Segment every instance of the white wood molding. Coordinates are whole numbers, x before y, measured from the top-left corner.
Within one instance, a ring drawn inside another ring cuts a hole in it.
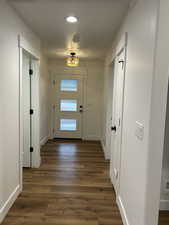
[[[104,144],[103,140],[101,140],[101,144],[104,154],[104,155],[105,160],[110,160],[110,157],[107,152],[106,145]]]
[[[88,136],[84,136],[83,135],[82,140],[89,141],[100,141],[100,137],[99,136],[91,135],[86,135]]]
[[[32,55],[33,58],[40,60],[40,47],[39,45],[39,49],[35,48],[31,43],[32,43],[32,39],[31,41],[27,40],[24,36],[20,35],[18,35],[18,44],[19,48],[21,48],[28,52],[28,53]]]
[[[40,140],[40,146],[42,146],[46,144],[49,139],[49,136],[46,136]]]
[[[30,44],[32,42],[19,35],[18,36],[19,57],[19,108],[20,106],[19,113],[20,113],[19,118],[19,125],[20,151],[20,185],[22,188],[22,177],[23,157],[23,102],[23,97],[22,82],[23,84],[22,77],[23,77],[22,70],[22,66],[23,64],[22,59],[23,55],[23,51],[25,51],[32,57],[32,61],[36,61],[37,62],[33,69],[36,70],[36,76],[33,76],[33,86],[34,86],[32,95],[33,94],[35,97],[33,103],[34,107],[36,108],[35,113],[33,120],[33,127],[37,129],[36,130],[35,134],[38,141],[36,141],[36,147],[38,150],[33,152],[32,155],[32,167],[37,168],[39,167],[41,162],[40,151],[40,138],[39,134],[40,130],[40,126],[39,121],[40,121],[39,104],[39,80],[40,72],[39,74],[40,58],[40,47],[39,49]],[[33,136],[35,139],[34,135]]]
[[[126,32],[121,38],[116,48],[116,56],[120,55],[123,50],[127,47],[128,39],[128,33]]]
[[[32,97],[33,95],[32,102],[32,107],[34,111],[32,118],[32,144],[34,148],[34,150],[32,154],[32,167],[35,168],[39,168],[41,163],[40,148],[40,114],[39,95],[39,86],[40,72],[39,70],[40,66],[38,61],[34,59],[32,59],[32,68],[34,72],[34,74],[32,77]]]
[[[18,185],[14,190],[11,195],[10,195],[8,199],[0,210],[0,223],[3,221],[9,210],[12,206],[15,201],[20,193],[21,193],[22,190],[20,185]]]
[[[118,196],[116,202],[117,200],[117,204],[119,208],[122,219],[124,225],[130,225],[127,215],[125,208],[123,204],[120,196]]]

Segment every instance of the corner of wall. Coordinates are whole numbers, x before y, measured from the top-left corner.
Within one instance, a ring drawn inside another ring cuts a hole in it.
[[[101,139],[101,144],[104,154],[105,160],[110,160],[110,158],[109,154],[108,154],[106,149],[106,145],[103,139]]]
[[[117,204],[119,208],[122,219],[124,225],[130,225],[127,215],[126,211],[121,198],[119,195],[117,198]]]
[[[16,201],[17,197],[18,197],[22,190],[22,188],[19,184],[11,194],[7,200],[4,205],[0,210],[0,224],[1,224],[5,217],[15,201]]]
[[[40,140],[40,145],[41,147],[47,143],[47,141],[51,138],[48,136],[46,136]]]

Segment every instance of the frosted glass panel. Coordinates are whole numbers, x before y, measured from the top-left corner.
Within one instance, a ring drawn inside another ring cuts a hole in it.
[[[61,119],[60,122],[60,130],[63,131],[76,131],[77,129],[77,121],[72,119]]]
[[[76,80],[61,80],[61,91],[77,91],[78,87],[77,89],[78,83],[78,81]]]
[[[64,100],[66,99],[60,101],[60,111],[67,111],[76,112],[77,110],[77,100]]]

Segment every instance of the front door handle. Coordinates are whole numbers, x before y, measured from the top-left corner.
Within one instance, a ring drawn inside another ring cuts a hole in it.
[[[116,132],[117,128],[116,130],[116,126],[112,126],[111,129],[112,131]]]

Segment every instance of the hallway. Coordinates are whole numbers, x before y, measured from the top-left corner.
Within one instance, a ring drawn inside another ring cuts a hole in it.
[[[88,142],[77,140],[61,140],[52,140],[42,147],[41,153],[42,157],[42,163],[40,169],[24,169],[24,180],[23,191],[9,212],[2,225],[55,225],[122,225],[120,214],[116,204],[114,191],[109,179],[109,164],[104,159],[103,151],[99,142]]]

